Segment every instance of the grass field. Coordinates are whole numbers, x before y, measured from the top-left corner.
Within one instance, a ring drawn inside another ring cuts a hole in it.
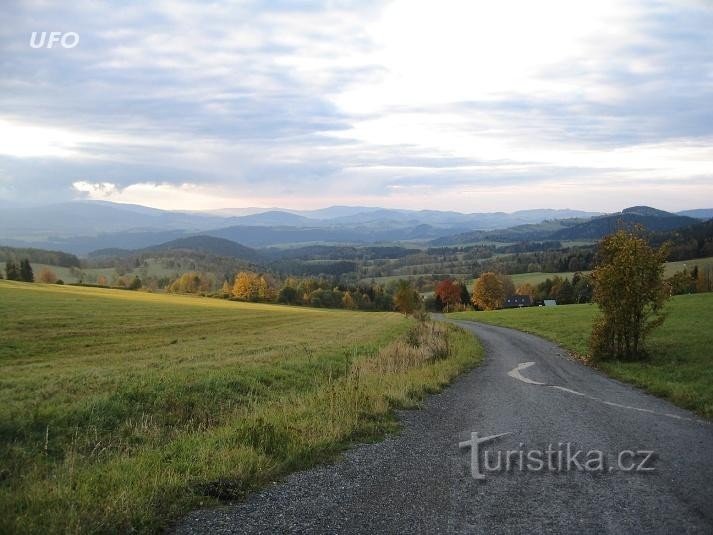
[[[647,362],[603,362],[597,365],[613,377],[638,385],[655,394],[708,418],[713,418],[713,320],[713,293],[673,296],[668,306],[668,316],[664,324],[650,335],[647,346],[651,359]],[[580,355],[586,356],[592,321],[599,308],[592,304],[552,307],[537,307],[486,312],[469,312],[449,314],[453,319],[469,319],[518,329],[545,337]]]
[[[80,532],[151,532],[165,527],[189,509],[236,498],[288,472],[330,459],[353,441],[372,440],[395,428],[392,408],[414,406],[425,393],[437,390],[480,358],[480,347],[463,330],[433,326],[414,329],[415,322],[393,313],[364,313],[229,302],[220,300],[101,289],[0,281],[0,532],[33,533]]]
[[[173,277],[177,276],[179,270],[175,269],[166,268],[160,259],[146,259],[147,266],[135,269],[126,273],[128,276],[135,275],[142,277],[151,276],[158,278],[165,277]],[[43,268],[47,268],[53,271],[57,277],[67,283],[76,283],[80,281],[80,277],[69,268],[60,266],[56,266],[37,263],[33,263],[32,265],[36,281]],[[84,282],[95,282],[99,276],[105,276],[110,282],[116,274],[116,269],[109,267],[104,268],[87,268],[80,270],[84,278]]]

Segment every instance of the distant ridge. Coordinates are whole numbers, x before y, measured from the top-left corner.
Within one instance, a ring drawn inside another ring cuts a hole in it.
[[[671,213],[646,206],[635,206],[622,210],[621,212],[598,217],[571,227],[554,232],[549,238],[556,240],[573,240],[582,239],[597,240],[621,228],[630,228],[635,225],[641,225],[650,231],[668,231],[688,226],[700,222],[694,218]]]
[[[230,240],[212,236],[202,235],[196,235],[173,240],[156,245],[135,249],[128,249],[110,248],[97,250],[90,253],[89,257],[95,258],[100,257],[123,256],[130,256],[155,252],[180,251],[192,252],[249,261],[256,261],[261,259],[261,255],[255,250]]]
[[[696,218],[696,219],[705,220],[713,219],[713,208],[709,208],[705,209],[694,209],[681,211],[676,213],[679,215]]]

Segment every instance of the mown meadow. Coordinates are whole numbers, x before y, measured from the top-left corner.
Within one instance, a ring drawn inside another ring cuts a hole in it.
[[[674,296],[667,305],[667,317],[663,325],[652,332],[646,344],[649,359],[640,361],[603,361],[595,364],[612,377],[634,384],[708,418],[713,418],[713,293]],[[589,351],[588,343],[593,320],[599,308],[594,304],[584,304],[552,307],[537,307],[492,311],[465,312],[449,314],[452,319],[471,320],[513,328],[539,335],[551,340],[586,359]]]
[[[188,510],[237,499],[289,472],[331,459],[352,442],[373,440],[398,428],[392,409],[415,407],[426,393],[436,391],[483,356],[479,345],[470,335],[455,327],[429,323],[420,324],[395,313],[369,313],[229,302],[216,299],[164,295],[116,290],[0,281],[0,532],[35,533],[153,532],[164,529]]]

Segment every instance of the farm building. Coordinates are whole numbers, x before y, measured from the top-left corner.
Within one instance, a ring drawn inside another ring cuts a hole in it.
[[[532,306],[532,301],[530,296],[526,295],[512,295],[506,299],[503,308],[510,308],[527,307]]]

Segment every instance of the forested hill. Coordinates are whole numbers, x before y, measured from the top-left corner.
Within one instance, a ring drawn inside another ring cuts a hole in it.
[[[691,217],[683,216],[644,206],[638,206],[625,209],[618,213],[597,217],[585,222],[555,232],[548,238],[556,240],[579,240],[584,239],[597,240],[621,228],[630,228],[636,225],[641,225],[651,232],[668,231],[698,223],[697,219]]]
[[[80,261],[75,255],[60,251],[56,251],[32,248],[17,248],[4,246],[0,246],[0,262],[15,261],[26,259],[33,263],[46,264],[65,267],[80,267]]]

